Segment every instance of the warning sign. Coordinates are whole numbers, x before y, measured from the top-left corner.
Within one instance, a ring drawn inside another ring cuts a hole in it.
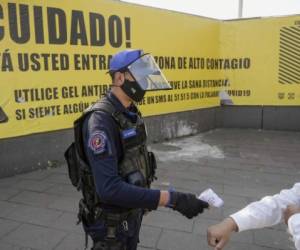
[[[214,106],[218,105],[219,100],[217,92],[218,86],[212,87],[204,84],[194,85],[198,80],[214,78],[219,66],[214,61],[218,56],[217,49],[218,23],[212,20],[148,8],[129,5],[114,1],[91,1],[87,6],[86,1],[71,2],[54,0],[55,1],[20,1],[16,2],[4,1],[0,2],[0,138],[5,138],[72,127],[74,120],[90,105],[110,89],[111,80],[107,72],[110,59],[118,51],[131,48],[140,49],[151,53],[174,87],[172,91],[155,92],[147,94],[140,104],[143,115],[155,115]],[[216,69],[206,70],[208,64]],[[204,48],[199,50],[199,41]],[[239,62],[230,62],[232,67]],[[204,32],[207,36],[199,39]]]
[[[73,121],[101,96],[109,91],[111,80],[107,72],[112,55],[124,49],[141,49],[152,54],[174,89],[167,91],[149,92],[139,104],[143,115],[148,116],[213,107],[226,103],[232,105],[246,104],[251,105],[300,105],[300,93],[297,87],[299,75],[298,51],[299,16],[231,22],[225,22],[156,9],[107,0],[91,0],[88,5],[84,0],[73,1],[71,6],[68,1],[0,1],[0,139],[73,127]],[[289,57],[291,47],[295,57]]]

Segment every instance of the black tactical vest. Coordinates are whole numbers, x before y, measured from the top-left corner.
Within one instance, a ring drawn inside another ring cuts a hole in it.
[[[84,202],[89,210],[94,210],[97,206],[101,205],[101,198],[97,195],[93,178],[91,168],[85,155],[84,150],[82,131],[84,121],[89,114],[99,111],[104,112],[112,116],[118,127],[122,145],[123,151],[122,157],[119,159],[118,170],[119,174],[126,182],[143,187],[149,188],[151,183],[155,177],[156,161],[153,153],[148,151],[146,145],[147,136],[144,122],[139,112],[136,121],[134,123],[122,113],[116,110],[113,104],[106,98],[104,98],[86,110],[81,117],[74,122],[75,141],[68,149],[65,154],[68,163],[69,171],[69,176],[73,185],[77,187],[78,190],[82,190]]]

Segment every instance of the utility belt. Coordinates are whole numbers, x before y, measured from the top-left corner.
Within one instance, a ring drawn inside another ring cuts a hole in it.
[[[129,230],[128,223],[129,220],[138,216],[140,212],[140,209],[133,209],[123,212],[115,213],[109,212],[105,210],[99,206],[95,206],[92,211],[88,207],[82,198],[79,203],[78,221],[77,224],[82,223],[87,226],[92,225],[96,222],[101,222],[107,227],[107,232],[105,238],[99,241],[99,244],[97,243],[97,247],[92,249],[99,250],[123,250],[121,242],[117,238],[117,229],[121,227],[124,232],[126,232]],[[85,236],[85,249],[87,249],[88,243],[88,235],[86,231]],[[98,240],[97,240],[93,242],[96,243]]]
[[[107,239],[115,239],[116,237],[116,231],[117,227],[122,226],[124,231],[128,231],[128,220],[136,216],[140,213],[140,209],[133,209],[123,212],[115,213],[109,212],[103,209],[99,206],[97,206],[91,211],[85,203],[83,199],[81,199],[79,203],[78,221],[77,224],[81,222],[86,223],[84,224],[90,225],[94,224],[96,222],[102,222],[106,225],[107,229]]]

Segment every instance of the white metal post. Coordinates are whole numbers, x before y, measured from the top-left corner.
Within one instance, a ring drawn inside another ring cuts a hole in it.
[[[239,0],[239,9],[238,18],[242,18],[243,16],[243,0]]]

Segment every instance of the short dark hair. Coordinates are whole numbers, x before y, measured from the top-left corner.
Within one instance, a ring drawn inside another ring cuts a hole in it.
[[[117,72],[113,71],[115,72],[109,72],[110,78],[111,76],[112,81],[114,81],[115,73]]]

